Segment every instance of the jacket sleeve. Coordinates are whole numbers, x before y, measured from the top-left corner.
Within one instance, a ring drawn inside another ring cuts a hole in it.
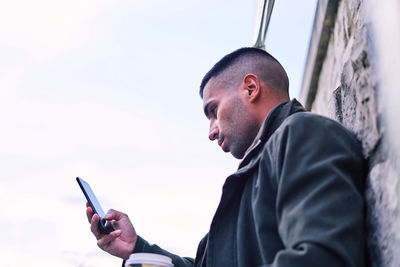
[[[273,262],[264,266],[273,267],[311,267],[315,266],[334,267],[359,267],[364,266],[364,205],[363,201],[364,161],[359,142],[352,133],[336,122],[319,116],[304,113],[288,121],[280,133],[272,141],[277,148],[275,167],[276,173],[274,182],[277,191],[276,208],[278,231],[285,248],[277,253]]]
[[[145,240],[142,237],[138,236],[135,247],[133,253],[139,253],[143,252],[148,253],[152,253],[159,254],[167,256],[171,258],[174,265],[174,267],[192,267],[194,264],[194,260],[193,258],[183,257],[173,254],[163,249],[156,245],[150,244]],[[122,266],[124,267],[125,265],[125,261],[124,261]]]

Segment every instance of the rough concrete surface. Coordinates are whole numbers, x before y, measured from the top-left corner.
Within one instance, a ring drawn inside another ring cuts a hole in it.
[[[367,226],[369,230],[368,242],[371,262],[371,266],[399,266],[397,256],[399,252],[400,238],[398,227],[396,223],[396,218],[398,211],[398,198],[396,189],[399,182],[395,171],[389,161],[386,161],[373,166],[369,174],[368,185],[366,192],[366,197],[370,207],[367,214],[368,222]]]
[[[361,141],[364,149],[365,156],[368,157],[375,147],[379,140],[380,136],[378,125],[379,117],[376,104],[376,80],[374,77],[374,70],[371,64],[371,47],[367,27],[363,22],[363,17],[361,1],[341,1],[339,7],[335,26],[332,33],[325,61],[321,71],[316,98],[313,104],[313,111],[336,119],[340,121],[355,132]]]

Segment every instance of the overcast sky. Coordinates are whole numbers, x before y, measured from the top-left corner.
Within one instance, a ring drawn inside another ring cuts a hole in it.
[[[203,75],[224,55],[240,47],[252,45],[255,26],[256,1],[167,0],[64,0],[0,0],[0,198],[3,208],[0,214],[0,266],[20,266],[23,262],[33,266],[120,266],[120,260],[101,251],[90,231],[85,214],[85,200],[75,180],[77,175],[88,181],[105,209],[113,208],[128,213],[138,233],[146,239],[182,256],[194,256],[199,241],[207,232],[213,215],[217,207],[225,178],[237,168],[238,161],[221,151],[217,144],[208,140],[208,122],[203,114],[198,88]],[[265,47],[285,66],[289,76],[291,97],[298,97],[312,25],[316,0],[302,1],[276,0]]]

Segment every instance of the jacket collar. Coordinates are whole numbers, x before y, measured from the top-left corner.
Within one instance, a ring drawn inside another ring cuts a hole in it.
[[[295,99],[285,102],[279,104],[271,110],[261,126],[259,131],[251,146],[247,150],[245,154],[243,159],[239,165],[239,169],[248,164],[248,163],[252,157],[253,153],[261,144],[266,142],[276,130],[283,122],[286,118],[293,114],[298,112],[302,112],[306,111],[302,105]]]

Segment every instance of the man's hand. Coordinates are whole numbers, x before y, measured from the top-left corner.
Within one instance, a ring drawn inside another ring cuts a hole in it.
[[[133,253],[137,238],[137,235],[134,228],[127,215],[123,213],[110,209],[104,219],[110,222],[115,230],[108,234],[101,234],[99,227],[99,223],[100,217],[96,214],[94,214],[92,209],[87,202],[87,209],[86,211],[89,223],[91,224],[91,230],[95,237],[96,237],[98,246],[105,251],[113,255],[121,258],[125,260],[129,258],[130,254]]]

